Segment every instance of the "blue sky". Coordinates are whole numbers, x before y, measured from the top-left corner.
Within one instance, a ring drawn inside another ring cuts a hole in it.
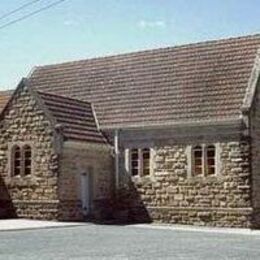
[[[0,30],[0,89],[14,88],[22,77],[27,76],[33,66],[106,55],[167,46],[220,38],[256,33],[260,32],[260,0],[254,0],[239,1],[235,0],[125,0],[66,0],[65,2],[26,20]],[[41,0],[40,2],[6,19],[0,20],[0,26],[7,22],[12,20],[43,6],[56,1],[57,0]],[[1,0],[0,5],[0,16],[31,0]]]

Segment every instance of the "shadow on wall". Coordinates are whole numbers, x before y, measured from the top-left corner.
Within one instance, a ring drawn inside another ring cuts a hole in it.
[[[124,181],[124,185],[121,186],[116,195],[115,220],[119,223],[131,224],[132,223],[149,223],[153,222],[148,211],[138,191],[134,182],[132,181],[130,176],[125,176],[126,180]]]
[[[11,197],[4,181],[2,177],[0,175],[0,219],[11,218],[16,218],[17,216],[15,208],[12,201]]]
[[[121,225],[137,223],[151,223],[152,221],[148,212],[138,192],[136,187],[132,181],[128,179],[128,182],[121,186],[115,194],[110,198],[95,200],[93,202],[93,210],[90,215],[83,217],[83,221],[92,222],[98,224],[115,224]]]

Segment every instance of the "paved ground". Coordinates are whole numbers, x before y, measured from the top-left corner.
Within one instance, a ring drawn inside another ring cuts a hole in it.
[[[29,220],[23,219],[9,219],[5,220],[0,220],[0,231],[4,231],[23,230],[33,229],[50,228],[60,227],[77,226],[82,225],[82,223],[69,222],[65,222],[45,221]]]
[[[222,232],[216,232],[205,229],[188,231],[181,228],[174,228],[166,227],[141,225],[131,226],[112,226],[86,224],[78,226],[28,230],[10,231],[0,231],[0,259],[8,260],[17,259],[57,260],[64,259],[103,259],[107,260],[130,259],[200,259],[198,260],[209,259],[260,259],[260,237],[259,233],[242,232],[238,233]]]

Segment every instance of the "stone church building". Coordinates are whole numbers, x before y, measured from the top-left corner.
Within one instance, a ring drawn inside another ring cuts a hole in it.
[[[0,104],[2,108],[0,124],[0,217],[22,217],[38,219],[114,221],[140,222],[155,221],[170,223],[233,227],[260,228],[260,87],[259,83],[260,61],[260,34],[240,37],[185,45],[44,66],[35,67],[28,77],[22,80],[16,90],[0,93]]]

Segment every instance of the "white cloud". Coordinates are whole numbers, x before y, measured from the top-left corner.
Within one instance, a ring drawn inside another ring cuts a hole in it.
[[[76,26],[80,23],[76,20],[70,19],[66,20],[65,20],[63,24],[66,26]]]
[[[142,28],[140,29],[152,28],[150,29],[155,28],[165,28],[166,26],[166,25],[165,21],[161,20],[150,21],[144,20],[140,20],[138,23],[138,27]]]

